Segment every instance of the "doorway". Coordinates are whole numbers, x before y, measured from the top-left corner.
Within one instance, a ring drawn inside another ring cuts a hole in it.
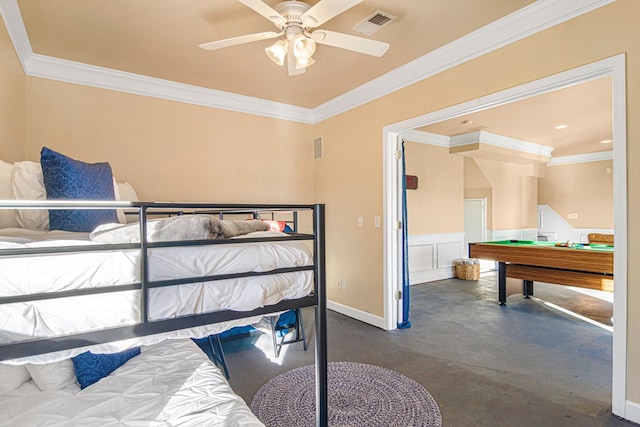
[[[626,400],[627,330],[627,276],[626,271],[627,255],[626,142],[625,59],[623,54],[590,64],[484,97],[391,125],[383,127],[383,173],[384,185],[383,192],[384,214],[384,307],[385,325],[388,330],[394,329],[398,318],[397,301],[393,298],[401,283],[399,275],[401,263],[400,252],[403,238],[395,226],[401,216],[400,183],[401,174],[395,156],[404,136],[417,128],[474,112],[520,100],[603,77],[611,77],[612,83],[613,116],[614,212],[614,227],[616,238],[616,253],[614,263],[614,274],[616,278],[614,286],[614,316],[616,320],[613,337],[612,412],[624,417]]]
[[[484,242],[492,239],[488,237],[487,228],[487,198],[471,198],[464,200],[464,246],[466,251],[470,242]],[[480,272],[496,270],[496,262],[485,260],[480,260]]]
[[[482,242],[487,240],[486,211],[486,198],[475,198],[473,199],[464,199],[464,243],[466,248],[470,242]]]

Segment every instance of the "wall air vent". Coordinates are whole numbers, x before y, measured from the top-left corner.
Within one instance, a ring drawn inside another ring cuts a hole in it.
[[[397,18],[396,17],[388,13],[381,10],[377,10],[369,16],[365,18],[359,23],[355,25],[352,29],[357,32],[368,35],[371,35],[383,27],[387,25]]]
[[[319,137],[314,139],[314,160],[317,160],[322,158],[323,154],[323,144],[322,137]]]

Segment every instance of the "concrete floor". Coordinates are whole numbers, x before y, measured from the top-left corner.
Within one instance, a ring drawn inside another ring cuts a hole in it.
[[[573,308],[588,307],[583,314],[605,323],[611,319],[612,304],[561,286],[536,283],[534,296],[543,300],[525,299],[520,295],[509,296],[506,306],[498,306],[495,272],[483,273],[479,282],[451,279],[411,286],[411,328],[387,332],[331,311],[328,315],[328,349],[330,361],[353,361],[381,366],[400,372],[422,384],[439,404],[445,426],[630,426],[635,424],[617,418],[611,414],[611,392],[612,332],[548,307],[544,301]],[[287,370],[314,363],[313,328],[313,310],[304,309],[306,332],[311,336],[309,350],[304,353],[301,342],[285,347],[278,359],[274,359],[270,335],[255,333],[248,337],[224,342],[231,387],[249,403],[260,386],[273,377]]]

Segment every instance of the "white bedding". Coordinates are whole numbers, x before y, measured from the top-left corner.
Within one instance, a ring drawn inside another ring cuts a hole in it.
[[[128,284],[139,282],[140,250],[134,250],[11,257],[0,257],[0,297]],[[0,342],[11,342],[27,338],[44,337],[132,324],[140,322],[140,291],[134,290],[109,294],[89,295],[0,305]],[[209,312],[221,309],[247,311],[283,300],[304,297],[312,291],[313,275],[311,271],[289,273],[149,289],[149,320],[156,320],[188,314]],[[151,281],[251,271],[267,271],[277,268],[310,265],[314,263],[308,245],[300,241],[285,241],[150,249],[149,269]],[[71,245],[94,245],[85,233],[33,231],[20,229],[0,229],[0,249]],[[103,344],[92,350],[100,352],[115,352],[134,345],[154,343],[169,337],[200,337],[226,330],[233,326],[255,323],[259,318],[254,317],[226,323],[211,325],[115,343]],[[12,361],[15,363],[55,361],[81,353],[88,348],[82,348]],[[236,237],[236,239],[282,235],[280,232],[266,231]]]
[[[83,390],[74,385],[62,390],[41,392],[30,380],[15,391],[0,397],[0,426],[212,426],[263,426],[240,397],[234,394],[220,371],[191,340],[168,340],[156,345],[141,348],[141,354],[131,359],[111,374]]]

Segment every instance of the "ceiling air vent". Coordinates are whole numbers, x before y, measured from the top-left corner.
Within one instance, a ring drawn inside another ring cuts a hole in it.
[[[351,29],[355,31],[363,34],[370,35],[374,33],[391,22],[397,18],[390,14],[380,10],[377,10],[369,16],[364,19],[359,23]]]

